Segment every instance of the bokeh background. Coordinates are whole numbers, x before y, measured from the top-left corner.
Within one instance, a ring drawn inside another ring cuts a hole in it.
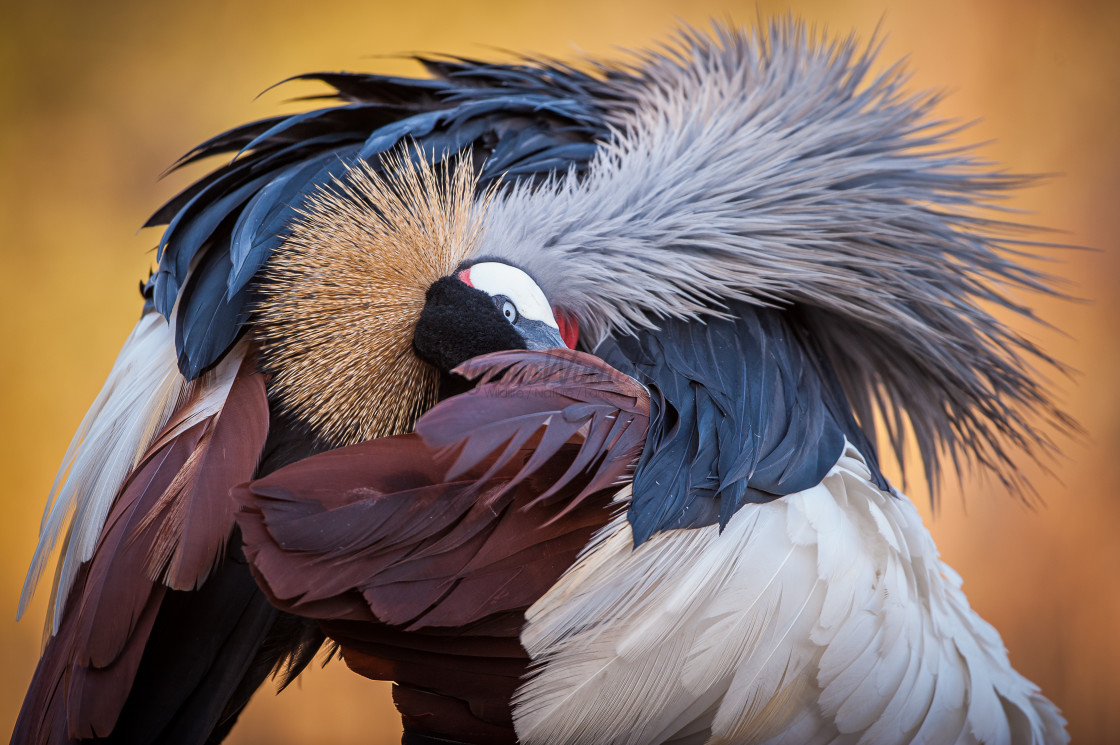
[[[511,50],[559,56],[604,55],[662,40],[682,22],[701,25],[712,15],[748,24],[763,16],[791,11],[840,34],[853,30],[867,40],[879,23],[886,37],[882,63],[909,55],[914,87],[948,89],[941,115],[978,122],[964,135],[988,157],[1016,171],[1054,175],[1012,201],[1030,222],[1058,229],[1049,239],[1099,250],[1048,252],[1082,304],[1030,298],[1062,333],[1033,326],[1022,330],[1080,373],[1053,381],[1065,406],[1082,422],[1086,435],[1063,443],[1065,453],[1048,474],[1024,460],[1044,503],[1032,510],[983,478],[949,479],[937,517],[930,516],[923,489],[912,487],[946,559],[963,575],[972,604],[1001,631],[1014,663],[1064,709],[1075,743],[1120,743],[1120,384],[1120,310],[1115,289],[1120,277],[1120,187],[1120,2],[806,0],[749,2],[569,0],[565,3],[293,0],[160,3],[137,0],[2,2],[0,14],[0,471],[4,483],[0,549],[0,734],[10,730],[38,655],[46,592],[17,626],[16,602],[54,470],[87,405],[93,399],[140,309],[136,285],[152,265],[157,232],[137,230],[149,213],[202,170],[156,179],[166,166],[197,142],[232,125],[299,107],[286,99],[318,91],[299,84],[254,97],[269,85],[297,72],[340,69],[418,74],[415,64],[389,55],[420,50],[506,58]],[[399,743],[387,685],[364,681],[336,663],[313,670],[280,697],[262,688],[229,741],[236,743]]]

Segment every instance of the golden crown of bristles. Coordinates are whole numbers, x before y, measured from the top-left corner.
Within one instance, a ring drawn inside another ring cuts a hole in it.
[[[280,248],[274,253],[259,285],[260,301],[256,309],[263,367],[274,374],[269,389],[285,408],[334,444],[345,444],[410,431],[417,417],[435,403],[439,380],[437,370],[417,357],[411,343],[429,286],[439,278],[450,275],[469,254],[479,234],[492,189],[475,204],[476,179],[468,153],[449,168],[447,161],[434,168],[417,146],[412,159],[407,151],[382,158],[383,175],[363,161],[308,200]]]

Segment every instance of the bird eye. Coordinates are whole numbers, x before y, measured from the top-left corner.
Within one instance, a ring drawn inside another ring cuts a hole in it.
[[[519,315],[516,307],[511,300],[505,300],[501,308],[503,314],[507,321],[512,324],[516,323]]]

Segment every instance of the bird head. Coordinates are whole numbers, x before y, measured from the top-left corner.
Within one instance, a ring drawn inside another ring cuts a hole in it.
[[[452,369],[473,356],[507,349],[542,349],[566,346],[560,327],[544,293],[528,273],[506,262],[471,258],[491,196],[476,197],[476,179],[468,160],[433,168],[420,151],[387,157],[379,171],[362,161],[308,202],[257,284],[256,333],[264,369],[271,374],[270,395],[279,406],[335,446],[408,431],[418,416],[433,405]],[[573,329],[564,329],[574,344]]]
[[[464,268],[433,283],[426,293],[426,301],[414,334],[413,345],[419,356],[445,374],[472,357],[491,352],[513,349],[540,350],[565,346],[556,318],[544,294],[533,279],[522,270],[502,262],[483,261]]]

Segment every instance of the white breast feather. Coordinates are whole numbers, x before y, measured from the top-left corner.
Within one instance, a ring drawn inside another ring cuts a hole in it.
[[[862,456],[851,445],[819,486],[764,504],[743,506],[721,533],[717,527],[662,532],[634,550],[629,524],[622,514],[596,536],[573,568],[529,610],[522,640],[537,666],[515,699],[514,717],[520,740],[528,745],[718,743],[897,745],[901,743],[981,743],[1013,745],[1068,742],[1059,711],[1011,667],[997,632],[969,608],[958,576],[939,560],[935,545],[912,504],[901,495],[889,496],[874,486]]]

